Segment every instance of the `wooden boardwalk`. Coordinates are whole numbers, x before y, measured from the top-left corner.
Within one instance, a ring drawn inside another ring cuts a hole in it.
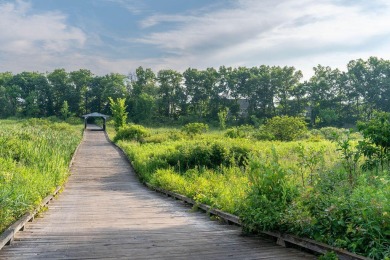
[[[102,131],[86,131],[83,141],[76,155],[71,175],[63,193],[49,205],[49,209],[33,222],[28,224],[25,230],[18,233],[13,244],[5,247],[0,252],[0,259],[315,259],[312,255],[290,248],[284,248],[276,245],[270,240],[241,236],[240,227],[225,225],[210,220],[205,213],[191,211],[190,207],[152,191],[141,185],[125,158],[106,138]]]

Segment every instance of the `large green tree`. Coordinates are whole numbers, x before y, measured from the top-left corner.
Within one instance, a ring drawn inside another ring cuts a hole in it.
[[[355,92],[359,94],[358,99],[361,107],[359,117],[363,119],[369,119],[375,110],[390,111],[390,61],[385,60],[374,57],[370,57],[367,61],[361,60],[363,59],[354,60],[348,63],[348,73],[351,84],[354,88]]]
[[[65,69],[57,69],[47,75],[47,77],[51,86],[51,92],[50,99],[52,103],[55,116],[61,116],[61,109],[64,101],[68,101],[68,103],[75,103],[76,99],[74,97],[75,88],[72,85],[69,77],[69,73],[66,72]]]
[[[71,110],[75,112],[78,115],[86,114],[92,112],[89,108],[89,100],[93,94],[91,91],[91,87],[93,80],[93,76],[92,72],[86,69],[82,69],[70,72],[70,81],[74,88],[75,92],[74,100],[75,102],[71,104]]]
[[[182,83],[183,79],[182,74],[176,71],[172,70],[159,70],[157,78],[159,84],[158,95],[159,101],[158,99],[159,114],[165,117],[170,118],[176,118],[181,113],[182,105],[186,98],[185,95]]]
[[[151,122],[153,116],[154,116],[156,108],[156,102],[158,91],[156,80],[156,76],[153,71],[149,68],[145,69],[142,67],[137,67],[135,74],[131,74],[131,76],[128,89],[130,90],[129,106],[128,107],[129,115],[132,120],[137,123],[146,122]]]
[[[271,85],[275,92],[275,99],[277,104],[278,110],[277,114],[282,115],[290,115],[294,116],[298,115],[301,111],[295,111],[293,108],[293,99],[296,92],[296,88],[300,87],[300,81],[303,75],[301,71],[296,71],[294,67],[275,67],[277,66],[271,68]]]
[[[319,65],[314,68],[314,76],[312,76],[308,84],[307,89],[309,103],[310,109],[310,121],[312,126],[319,125],[319,126],[332,125],[337,124],[340,118],[339,117],[341,109],[340,106],[340,100],[341,96],[339,94],[342,87],[341,82],[341,72],[337,69],[333,70],[329,67]]]
[[[17,99],[20,94],[19,88],[15,85],[12,85],[11,82],[13,75],[11,72],[0,73],[0,117],[8,117],[16,114],[16,107]]]
[[[199,119],[206,118],[209,112],[209,105],[211,94],[211,86],[207,80],[206,76],[206,72],[191,68],[188,68],[183,74],[184,79],[187,93],[189,101],[189,112],[197,118]]]
[[[48,116],[53,115],[54,111],[52,106],[51,99],[52,90],[49,84],[45,75],[41,73],[35,72],[23,72],[18,74],[14,75],[9,84],[11,86],[9,90],[13,94],[16,99],[14,103],[15,107],[17,113],[23,116],[37,117],[42,116]]]

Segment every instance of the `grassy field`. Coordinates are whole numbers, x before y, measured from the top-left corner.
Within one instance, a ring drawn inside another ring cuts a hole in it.
[[[74,151],[81,140],[82,134],[82,125],[73,126],[66,123],[55,123],[42,119],[31,119],[27,120],[0,120],[0,233],[13,222],[26,212],[36,207],[44,197],[54,191],[57,186],[63,184],[69,173],[68,166]]]
[[[235,138],[227,137],[226,131],[212,130],[202,134],[189,135],[177,129],[171,128],[146,129],[141,126],[130,127],[121,136],[126,138],[122,141],[109,123],[108,130],[109,137],[125,150],[141,180],[163,188],[183,194],[198,201],[239,216],[243,223],[244,232],[255,233],[264,230],[287,232],[306,237],[376,259],[388,259],[390,255],[390,176],[388,168],[368,170],[362,170],[363,157],[355,161],[351,155],[361,135],[355,134],[343,149],[343,136],[338,143],[330,133],[332,129],[315,130],[299,141],[284,142],[276,141],[258,141],[250,130]],[[0,120],[0,231],[5,228],[28,210],[32,209],[48,194],[65,181],[69,173],[68,165],[75,148],[81,139],[82,125],[71,125],[64,123],[55,123],[41,119],[24,120]]]
[[[390,256],[390,179],[388,169],[373,171],[362,171],[359,166],[363,161],[353,162],[347,158],[337,142],[326,139],[326,135],[319,135],[319,130],[304,140],[290,142],[258,141],[250,136],[242,138],[227,138],[222,131],[210,131],[204,135],[188,136],[178,130],[160,128],[158,129],[143,129],[144,134],[134,136],[133,140],[120,140],[116,143],[125,150],[141,180],[163,188],[183,194],[196,200],[239,216],[243,222],[245,232],[254,233],[264,230],[282,231],[312,238],[319,241],[376,259],[382,259]],[[115,131],[109,129],[109,135],[114,139]],[[355,139],[351,144],[352,149],[357,142]]]

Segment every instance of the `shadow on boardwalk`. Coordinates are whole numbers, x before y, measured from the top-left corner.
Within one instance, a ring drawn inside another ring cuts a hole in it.
[[[314,256],[294,249],[277,246],[270,240],[245,237],[241,236],[240,227],[223,225],[209,220],[206,214],[191,211],[189,207],[182,203],[168,198],[149,190],[140,184],[127,161],[114,146],[107,141],[103,131],[86,131],[83,142],[76,155],[71,175],[63,193],[50,206],[49,210],[40,218],[28,225],[25,231],[18,233],[14,243],[0,251],[0,259],[144,259],[309,259],[313,260]]]

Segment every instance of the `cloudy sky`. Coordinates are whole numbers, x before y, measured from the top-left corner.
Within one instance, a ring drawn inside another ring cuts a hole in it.
[[[57,68],[64,68],[69,71],[86,68],[99,75],[115,72],[126,74],[135,70],[137,66],[149,67],[156,71],[160,69],[172,69],[183,71],[189,67],[202,69],[224,65],[233,67],[266,65],[293,66],[303,71],[306,78],[312,74],[312,67],[320,64],[344,70],[350,60],[375,56],[390,60],[390,1],[386,0],[62,0],[0,0],[0,72],[9,71],[16,73],[23,71],[51,71]]]

